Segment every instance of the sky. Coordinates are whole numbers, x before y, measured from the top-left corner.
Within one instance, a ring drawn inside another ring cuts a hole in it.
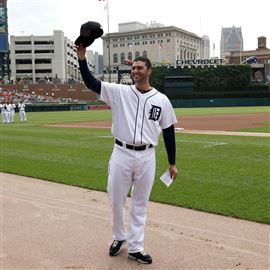
[[[101,24],[105,33],[108,33],[108,24],[110,33],[117,32],[119,23],[131,22],[136,21],[146,24],[155,21],[166,26],[175,26],[193,33],[199,36],[205,35],[209,36],[211,46],[210,55],[219,57],[219,50],[222,27],[241,27],[244,44],[244,50],[253,50],[257,48],[257,38],[264,35],[267,39],[267,47],[270,48],[270,33],[269,20],[270,0],[264,0],[257,1],[251,0],[191,0],[187,1],[175,0],[105,0],[105,1],[93,0],[7,0],[8,12],[9,35],[52,35],[54,30],[62,30],[66,37],[74,41],[79,36],[80,30],[80,26],[87,21],[96,21]],[[88,48],[103,55],[102,46],[102,40],[98,39]],[[105,9],[106,1],[108,1],[109,12]]]

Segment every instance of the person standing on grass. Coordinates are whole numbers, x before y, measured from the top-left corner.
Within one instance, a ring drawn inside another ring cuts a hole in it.
[[[25,103],[23,99],[22,98],[18,105],[20,118],[20,122],[27,122],[27,120],[25,110]]]
[[[4,101],[1,101],[0,107],[1,113],[2,122],[4,125],[7,121],[6,116],[6,105]]]
[[[6,123],[10,124],[8,123],[10,123],[11,113],[11,105],[9,100],[7,100],[6,105]]]
[[[147,207],[155,176],[156,162],[155,149],[158,144],[158,139],[162,130],[168,158],[168,168],[170,175],[173,180],[176,178],[178,171],[175,163],[176,149],[174,129],[174,125],[177,121],[173,108],[169,100],[166,96],[150,85],[149,80],[151,73],[151,62],[148,58],[140,56],[133,61],[131,74],[135,84],[131,85],[118,84],[105,82],[96,79],[91,73],[88,67],[86,59],[86,47],[90,45],[87,39],[84,38],[84,33],[90,33],[90,42],[92,38],[91,33],[98,31],[98,24],[94,22],[89,22],[81,26],[81,36],[75,41],[80,69],[82,77],[87,87],[97,93],[102,101],[106,102],[111,107],[112,113],[112,133],[115,138],[114,148],[110,159],[108,173],[109,171],[107,188],[112,211],[112,221],[113,241],[109,249],[109,255],[114,256],[119,254],[123,245],[128,242],[128,258],[143,263],[148,264],[152,263],[152,257],[144,252],[144,228],[146,223],[147,213]],[[125,206],[127,199],[127,195],[131,187],[131,203],[130,224],[127,232],[125,225]]]
[[[15,113],[16,105],[12,99],[10,105],[11,105],[10,120],[11,123],[15,123],[14,122]]]

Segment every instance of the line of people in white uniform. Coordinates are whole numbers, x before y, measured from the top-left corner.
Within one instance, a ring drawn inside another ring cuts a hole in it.
[[[14,100],[7,100],[5,103],[3,100],[0,104],[0,109],[1,113],[2,123],[5,124],[14,123],[14,121],[16,105],[13,101]],[[25,103],[22,99],[18,104],[19,113],[20,117],[20,122],[27,122],[27,120],[25,110]]]

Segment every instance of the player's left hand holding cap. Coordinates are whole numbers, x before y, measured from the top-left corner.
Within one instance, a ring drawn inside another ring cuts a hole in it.
[[[94,41],[96,39],[102,36],[103,34],[103,30],[101,26],[98,22],[93,21],[89,21],[81,25],[80,32],[80,36],[75,40],[75,44],[79,47],[81,43],[85,48],[91,45]]]

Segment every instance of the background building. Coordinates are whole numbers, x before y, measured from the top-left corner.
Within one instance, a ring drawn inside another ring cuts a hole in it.
[[[210,40],[208,36],[207,35],[203,35],[205,36],[202,36],[200,50],[200,58],[205,59],[210,59]]]
[[[9,79],[9,56],[8,37],[8,33],[7,12],[7,0],[0,0],[0,82],[2,81],[7,82]]]
[[[103,41],[104,73],[105,79],[106,81],[109,77],[108,73],[110,69],[112,81],[117,81],[117,70],[126,68],[123,63],[128,60],[132,60],[139,55],[149,57],[154,65],[175,65],[175,61],[181,59],[196,59],[200,57],[201,38],[195,34],[174,26],[164,26],[156,22],[152,22],[148,25],[137,22],[131,22],[119,24],[118,28],[119,32],[106,34],[102,37]]]
[[[74,43],[66,37],[64,36],[64,32],[60,30],[54,30],[53,35],[43,36],[10,36],[10,50],[11,72],[11,81],[18,82],[22,80],[27,81],[30,83],[42,82],[47,81],[57,83],[71,83],[80,80],[80,75],[76,51],[74,47]]]
[[[270,81],[270,49],[267,48],[267,41],[266,37],[262,36],[258,38],[258,45],[257,49],[253,50],[238,52],[231,52],[226,54],[225,57],[225,63],[228,64],[250,64],[253,72],[253,76],[252,80],[256,82],[265,82]]]
[[[220,49],[220,58],[224,58],[226,53],[235,52],[242,52],[243,50],[243,43],[242,32],[241,27],[238,28],[234,26],[231,28],[222,28],[221,34]]]
[[[95,77],[100,78],[102,78],[103,68],[103,55],[99,55],[98,52],[94,52],[90,50],[87,50],[86,52],[86,56],[88,64],[91,70],[95,75]]]

